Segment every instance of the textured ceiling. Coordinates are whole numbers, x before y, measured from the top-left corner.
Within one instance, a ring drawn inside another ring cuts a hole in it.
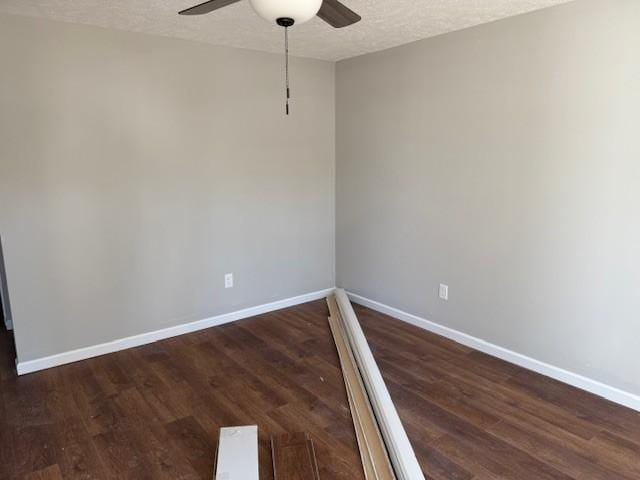
[[[564,3],[571,0],[343,0],[345,4],[360,14],[364,19],[357,24],[337,31],[317,18],[305,24],[293,27],[291,34],[291,54],[328,60],[338,60],[384,49],[494,20]],[[181,38],[222,45],[274,52],[282,51],[282,33],[279,27],[270,25],[255,14],[246,0],[200,17],[188,17],[176,15],[179,10],[199,3],[204,0],[0,0],[0,12],[41,17],[57,20]]]

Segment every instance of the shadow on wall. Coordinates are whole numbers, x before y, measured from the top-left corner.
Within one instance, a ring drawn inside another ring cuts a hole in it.
[[[3,254],[2,243],[2,239],[0,235],[0,301],[2,308],[2,316],[7,330],[12,330],[13,326],[12,324],[12,320],[10,304],[8,292],[6,274]]]

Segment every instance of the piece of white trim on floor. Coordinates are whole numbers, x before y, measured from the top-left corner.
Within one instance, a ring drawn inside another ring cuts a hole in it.
[[[333,292],[335,288],[329,288],[265,304],[211,317],[205,319],[160,330],[149,332],[104,343],[32,360],[17,362],[17,371],[19,375],[26,374],[94,357],[126,349],[148,344],[164,339],[228,323],[324,298]]]
[[[350,343],[346,330],[345,323],[336,301],[335,294],[326,298],[330,313],[329,322],[338,354],[341,366],[359,448],[366,480],[396,480],[389,456],[387,447],[384,440],[369,396],[364,383],[361,372]]]
[[[252,426],[232,427],[225,427],[220,429],[215,480],[259,480],[258,443],[258,427],[255,425]]]
[[[410,442],[364,334],[346,293],[343,289],[337,288],[335,295],[348,338],[365,386],[393,466],[398,480],[424,480],[425,478],[412,446]]]
[[[586,377],[546,363],[448,327],[441,325],[418,316],[353,293],[346,292],[350,299],[355,303],[359,304],[436,334],[450,339],[456,342],[519,366],[607,399],[618,404],[640,412],[640,396]]]

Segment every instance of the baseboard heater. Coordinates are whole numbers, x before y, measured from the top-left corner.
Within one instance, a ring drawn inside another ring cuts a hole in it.
[[[383,379],[349,299],[343,289],[336,289],[335,293],[326,298],[330,313],[329,322],[339,356],[366,480],[426,480]]]

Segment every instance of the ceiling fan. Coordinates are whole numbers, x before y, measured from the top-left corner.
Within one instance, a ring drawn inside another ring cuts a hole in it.
[[[337,0],[249,0],[251,5],[258,15],[270,22],[274,22],[285,29],[285,62],[286,94],[286,114],[289,115],[289,101],[290,97],[288,57],[288,28],[296,24],[300,24],[310,20],[316,15],[335,28],[342,28],[354,24],[361,20],[359,15]],[[182,15],[202,15],[241,1],[239,0],[210,0],[178,12]]]
[[[261,17],[270,22],[274,22],[283,27],[289,27],[296,23],[303,23],[317,16],[335,28],[342,28],[354,24],[362,19],[359,15],[337,0],[249,0],[252,7]],[[179,12],[180,15],[202,15],[238,2],[241,0],[210,0]]]

